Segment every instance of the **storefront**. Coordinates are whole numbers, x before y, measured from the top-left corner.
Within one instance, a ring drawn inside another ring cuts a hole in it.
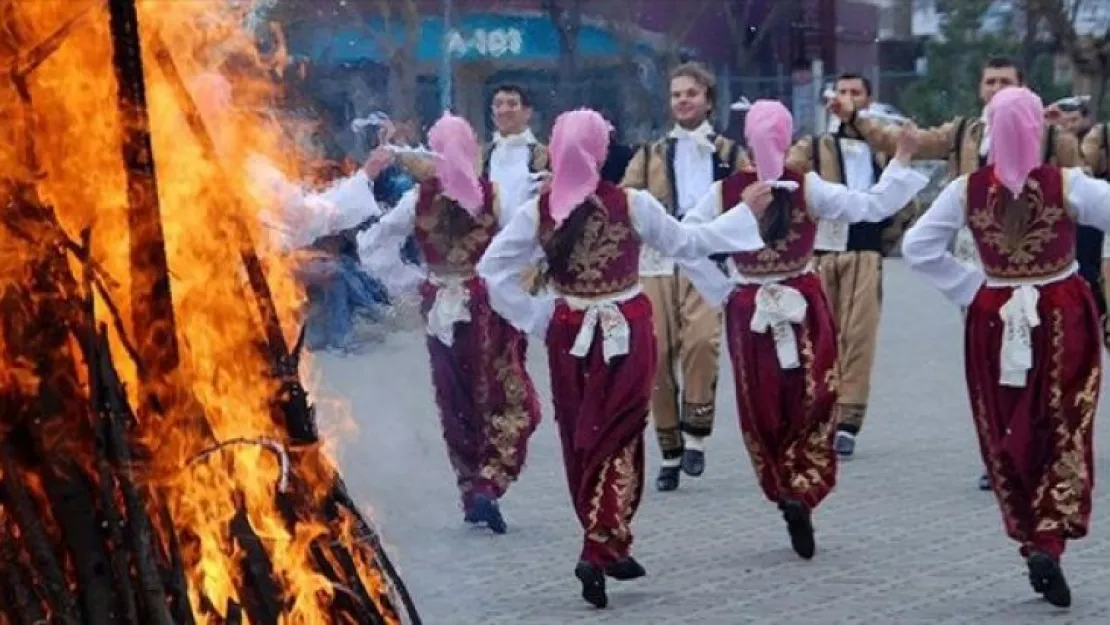
[[[522,85],[533,95],[538,127],[548,124],[556,89],[556,74],[560,56],[559,33],[547,16],[539,12],[510,14],[472,13],[459,16],[445,38],[453,59],[454,109],[480,127],[488,127],[487,113],[490,91],[503,81]],[[345,68],[371,78],[371,90],[386,93],[384,65],[393,46],[412,45],[407,38],[405,24],[376,17],[361,25],[316,23],[307,28],[288,32],[290,53],[308,59],[318,67]],[[583,23],[576,40],[582,101],[600,109],[620,110],[620,97],[612,70],[630,57],[637,68],[637,78],[648,91],[658,91],[661,85],[655,59],[659,36],[638,31],[636,44],[628,43],[598,22]],[[438,74],[441,70],[445,36],[443,16],[423,17],[413,47],[419,76],[417,108],[425,122],[436,117],[441,112]]]

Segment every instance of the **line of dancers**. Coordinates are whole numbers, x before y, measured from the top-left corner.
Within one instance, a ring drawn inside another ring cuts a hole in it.
[[[484,151],[467,121],[446,113],[428,132],[435,169],[359,241],[365,259],[378,271],[387,268],[407,234],[414,234],[428,267],[396,281],[394,287],[421,290],[436,399],[466,521],[506,532],[499,501],[524,466],[528,439],[539,423],[540,405],[524,361],[528,336],[545,341],[568,488],[583,533],[575,572],[585,600],[600,609],[608,605],[606,579],[631,580],[646,574],[632,554],[632,524],[644,485],[644,432],[653,409],[664,463],[656,485],[661,492],[677,489],[679,472],[701,474],[716,377],[682,372],[683,384],[700,386],[678,402],[674,358],[688,364],[716,353],[717,334],[700,328],[723,327],[733,370],[744,442],[765,497],[781,509],[793,550],[807,560],[817,551],[812,514],[836,483],[838,455],[850,457],[866,404],[866,379],[847,400],[842,393],[845,371],[843,326],[877,323],[878,303],[872,303],[863,323],[846,308],[881,281],[878,236],[928,182],[908,164],[937,138],[911,124],[880,133],[856,115],[851,96],[830,107],[862,142],[880,145],[887,165],[877,174],[845,156],[842,144],[823,139],[792,144],[792,115],[777,101],[757,101],[749,109],[743,130],[750,155],[721,144],[705,125],[684,124],[664,142],[645,145],[626,169],[641,182],[619,186],[601,179],[612,128],[600,114],[586,109],[560,114],[546,149],[549,175],[499,159],[515,147],[537,144],[526,130],[530,110],[522,90],[507,86],[493,109],[499,135]],[[1056,606],[1071,605],[1060,562],[1066,543],[1087,533],[1093,478],[1091,433],[1100,380],[1099,315],[1089,285],[1076,274],[1076,224],[1110,229],[1110,186],[1077,169],[1044,162],[1045,109],[1036,95],[1021,86],[1003,85],[992,94],[979,133],[990,129],[984,163],[953,180],[905,236],[902,252],[912,268],[966,310],[967,380],[981,451],[1010,536],[1020,543],[1033,588]],[[693,122],[706,110],[712,77],[686,69],[672,81],[672,103]],[[962,263],[949,249],[949,242],[966,228],[980,263]],[[700,357],[675,356],[683,336],[709,337]],[[814,155],[829,151],[837,155],[838,182]],[[850,269],[873,286],[829,282]],[[662,169],[670,183],[660,191],[652,172]],[[542,267],[542,288],[529,276]],[[692,318],[700,329],[681,329]]]

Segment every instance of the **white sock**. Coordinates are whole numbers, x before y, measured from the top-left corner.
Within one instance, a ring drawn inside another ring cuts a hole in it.
[[[685,448],[696,451],[705,452],[705,437],[694,436],[689,434],[683,434]]]
[[[662,467],[680,467],[682,458],[664,458],[662,461]]]

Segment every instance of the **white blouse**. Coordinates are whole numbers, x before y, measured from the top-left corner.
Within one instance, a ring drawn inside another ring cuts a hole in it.
[[[393,297],[411,292],[427,278],[427,269],[402,261],[401,250],[407,239],[415,231],[416,210],[419,194],[419,185],[404,194],[393,208],[371,227],[356,236],[361,262],[368,272],[380,280]],[[504,227],[508,220],[503,210],[495,205],[500,227]]]
[[[542,249],[537,237],[539,222],[538,200],[531,200],[517,211],[507,225],[493,240],[478,265],[479,275],[485,280],[490,291],[490,301],[494,310],[520,330],[536,336],[544,336],[554,310],[558,294],[548,293],[532,296],[523,287],[521,278],[524,271]],[[732,211],[709,223],[692,225],[679,222],[647,191],[626,190],[632,225],[644,243],[671,257],[696,258],[719,252],[753,251],[764,247],[755,218],[749,210]]]
[[[957,178],[947,185],[913,227],[908,230],[903,239],[902,252],[906,262],[952,301],[962,306],[968,306],[985,281],[985,275],[980,267],[959,261],[948,249],[949,242],[966,223],[966,199],[967,175]],[[1062,170],[1065,193],[1065,203],[1070,215],[1080,224],[1092,226],[1105,231],[1110,229],[1110,183],[1087,176],[1080,168],[1068,168]]]
[[[262,157],[251,157],[246,164],[251,193],[263,209],[261,217],[264,227],[270,231],[272,243],[284,252],[308,246],[320,237],[354,227],[366,220],[381,213],[372,191],[372,182],[362,168],[353,176],[337,181],[321,193],[308,192],[300,186],[289,182],[277,168]]]
[[[877,183],[866,191],[851,190],[844,185],[825,181],[816,172],[808,172],[804,178],[806,208],[814,218],[849,222],[880,222],[899,211],[928,184],[928,177],[892,159]],[[710,304],[720,308],[737,283],[743,280],[743,276],[723,274],[707,257],[681,263],[682,270]],[[693,210],[685,217],[684,222],[703,223],[722,213],[720,183],[716,182]],[[747,214],[747,206],[742,203],[727,214],[742,206]]]

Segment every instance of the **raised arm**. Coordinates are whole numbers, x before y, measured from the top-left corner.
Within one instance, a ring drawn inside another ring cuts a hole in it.
[[[903,256],[908,264],[948,298],[961,306],[969,305],[984,281],[984,276],[977,266],[959,261],[949,250],[950,243],[965,223],[966,205],[966,176],[961,176],[947,185],[913,227],[908,230],[903,240],[902,249]]]
[[[359,233],[356,238],[361,262],[368,272],[383,282],[390,294],[394,296],[412,291],[426,278],[426,274],[421,268],[404,262],[401,256],[401,250],[407,238],[414,231],[416,204],[419,190],[413,189],[404,194],[395,207],[380,220],[368,229]]]
[[[1110,168],[1110,163],[1107,163],[1106,150],[1103,139],[1106,129],[1106,122],[1095,125],[1084,137],[1080,146],[1081,158],[1089,174],[1096,176],[1104,175]]]
[[[765,247],[755,218],[745,205],[723,213],[707,223],[680,222],[673,218],[651,194],[645,191],[627,190],[633,224],[644,242],[664,255],[674,258],[694,260],[711,254],[758,250]],[[710,190],[719,189],[719,184],[714,184]]]
[[[1080,167],[1084,165],[1080,152],[1078,139],[1072,133],[1065,130],[1059,126],[1053,134],[1054,141],[1052,162],[1059,167],[1064,168]]]
[[[721,307],[733,289],[733,282],[709,257],[700,257],[692,260],[678,260],[676,264],[706,301],[714,308]],[[721,214],[720,196],[721,182],[714,182],[708,191],[694,207],[685,214],[682,224],[710,223]],[[750,212],[746,205],[734,209]]]
[[[1087,175],[1079,167],[1062,170],[1065,181],[1066,196],[1065,200],[1074,218],[1081,224],[1091,226],[1106,231],[1110,231],[1110,183]]]
[[[513,214],[507,225],[494,237],[477,266],[478,274],[486,283],[492,308],[519,330],[541,338],[546,331],[554,309],[554,297],[548,294],[530,295],[524,285],[524,275],[532,265],[540,248],[536,237],[539,222],[537,202],[533,200],[527,203]]]
[[[953,147],[957,125],[951,121],[936,127],[919,130],[919,147],[913,157],[914,160],[947,160]],[[852,112],[850,118],[846,123],[851,124],[873,150],[893,154],[896,150],[899,131],[898,127],[884,124]]]
[[[892,159],[883,172],[878,182],[867,191],[854,191],[843,185],[825,181],[815,172],[810,172],[805,175],[806,200],[810,213],[819,218],[851,222],[879,222],[895,214],[909,203],[928,184],[929,178],[914,170],[899,159]]]
[[[339,181],[321,193],[306,192],[304,188],[287,180],[277,168],[260,158],[251,158],[247,164],[248,172],[257,190],[263,195],[259,199],[267,208],[263,213],[263,218],[269,227],[279,230],[284,234],[288,246],[293,249],[307,246],[320,237],[354,227],[381,212],[373,196],[372,183],[368,175],[361,169],[354,175]]]

